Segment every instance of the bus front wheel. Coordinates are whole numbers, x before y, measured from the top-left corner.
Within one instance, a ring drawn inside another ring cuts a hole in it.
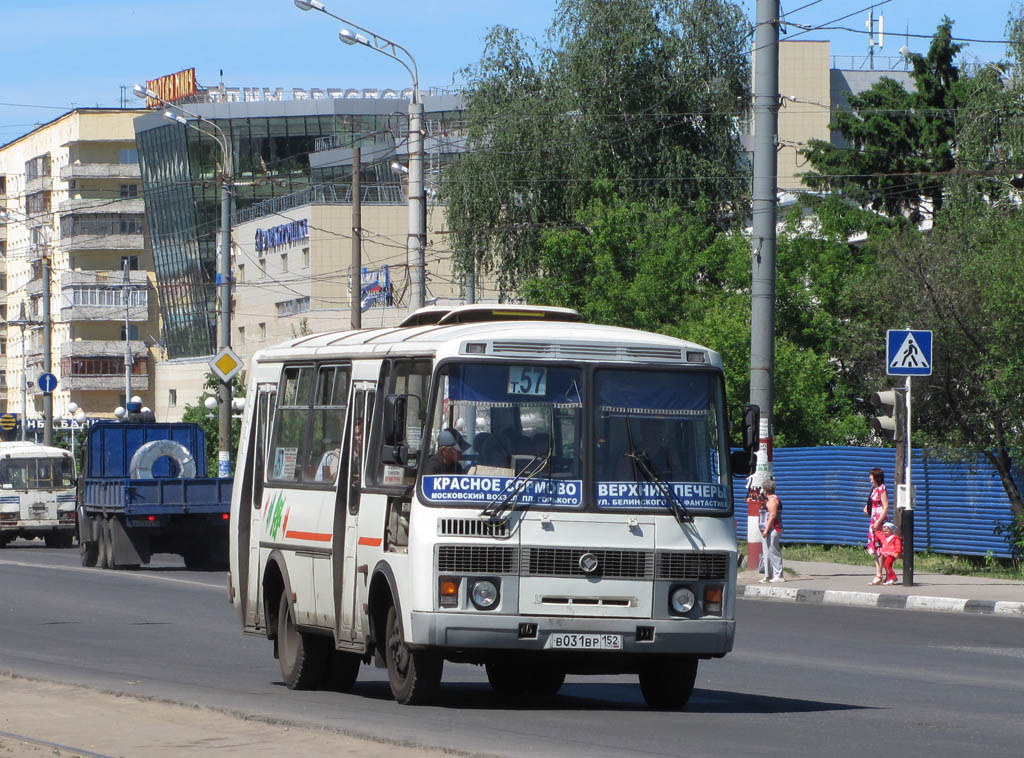
[[[639,672],[639,683],[645,701],[651,708],[670,709],[684,708],[692,694],[695,683],[698,661],[696,657],[683,656],[664,660],[659,660],[649,664]]]
[[[385,654],[390,688],[396,701],[401,704],[417,705],[429,703],[436,697],[440,687],[443,665],[443,659],[432,653],[409,649],[403,640],[396,610],[393,604],[388,611],[386,626],[386,635]]]

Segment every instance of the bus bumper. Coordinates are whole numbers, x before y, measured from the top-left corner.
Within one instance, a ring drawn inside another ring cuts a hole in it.
[[[411,612],[411,628],[406,636],[408,645],[415,647],[500,650],[545,653],[552,650],[549,646],[551,636],[560,633],[622,635],[622,651],[599,651],[613,656],[620,652],[639,654],[675,654],[705,656],[720,656],[732,650],[735,631],[735,620],[711,618],[695,619],[629,619],[594,617],[576,618],[541,616],[521,616],[456,613],[415,612]]]

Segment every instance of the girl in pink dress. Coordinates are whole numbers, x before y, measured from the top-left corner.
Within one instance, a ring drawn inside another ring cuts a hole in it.
[[[870,584],[875,585],[881,584],[883,580],[883,557],[879,549],[882,541],[882,526],[888,514],[889,504],[886,487],[884,481],[884,472],[876,466],[869,473],[873,488],[867,504],[865,505],[864,512],[869,515],[868,546],[868,553],[874,556],[876,564],[876,575]]]

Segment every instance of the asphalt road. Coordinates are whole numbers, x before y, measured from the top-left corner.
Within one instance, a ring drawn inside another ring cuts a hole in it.
[[[302,724],[325,725],[352,734],[472,752],[504,755],[613,756],[745,755],[774,756],[859,756],[876,753],[937,758],[979,752],[987,756],[1020,756],[1024,739],[1024,627],[1021,619],[741,600],[738,611],[739,632],[735,651],[723,660],[702,662],[694,696],[686,710],[674,713],[648,711],[633,677],[570,677],[560,695],[510,704],[494,696],[480,667],[446,664],[442,700],[433,707],[407,708],[390,701],[383,671],[365,666],[352,694],[288,691],[282,684],[269,641],[242,634],[233,608],[228,604],[225,574],[186,571],[173,556],[142,570],[113,572],[79,567],[77,550],[50,550],[37,543],[18,542],[0,551],[0,671],[199,705]]]

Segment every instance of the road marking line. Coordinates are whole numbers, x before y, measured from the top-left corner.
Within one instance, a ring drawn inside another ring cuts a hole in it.
[[[18,566],[36,569],[47,569],[60,571],[91,572],[103,571],[106,575],[122,577],[133,577],[196,586],[213,590],[223,590],[224,586],[220,584],[212,584],[158,575],[160,574],[97,569],[78,566],[54,566],[18,561],[0,560],[0,565]]]

